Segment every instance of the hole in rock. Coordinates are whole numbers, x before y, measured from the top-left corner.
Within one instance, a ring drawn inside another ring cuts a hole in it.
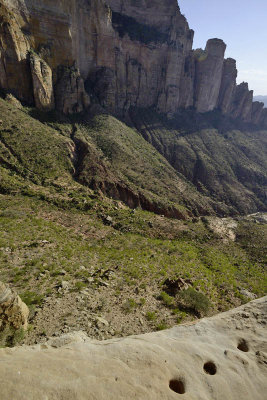
[[[179,394],[184,394],[185,392],[185,386],[183,381],[182,380],[174,379],[170,381],[169,385],[170,389]]]
[[[213,362],[209,361],[211,362],[206,362],[203,367],[204,371],[208,374],[211,375],[215,375],[217,371],[217,367],[216,366]]]
[[[241,339],[239,342],[237,347],[240,351],[247,352],[249,351],[249,348],[247,343],[245,339]]]

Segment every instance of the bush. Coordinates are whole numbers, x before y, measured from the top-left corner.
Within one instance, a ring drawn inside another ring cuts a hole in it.
[[[196,313],[197,314],[203,314],[205,315],[208,311],[211,305],[209,300],[203,293],[199,292],[192,288],[182,291],[179,295],[179,300],[184,308],[192,311]]]
[[[7,326],[1,331],[0,332],[0,348],[3,347],[13,347],[20,344],[23,340],[25,335],[25,331],[21,328],[17,330],[12,327],[8,326]]]
[[[44,296],[40,294],[34,293],[36,292],[27,291],[20,295],[20,296],[22,300],[27,306],[36,305],[41,305],[43,301]]]
[[[168,307],[171,307],[173,304],[174,299],[165,292],[164,291],[162,292],[161,293],[159,297],[160,300],[162,300],[163,304]]]
[[[159,323],[156,327],[156,328],[158,331],[163,330],[165,330],[169,328],[169,326],[165,323],[167,322],[163,321]]]
[[[122,307],[124,311],[124,312],[129,313],[131,312],[138,307],[138,306],[137,302],[133,299],[131,299],[131,298],[127,300],[122,306]]]
[[[146,315],[146,319],[149,321],[155,321],[157,317],[156,313],[154,312],[147,312]]]

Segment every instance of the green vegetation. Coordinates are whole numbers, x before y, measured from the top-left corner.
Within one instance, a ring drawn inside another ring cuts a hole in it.
[[[124,311],[124,312],[129,313],[133,311],[134,309],[138,307],[138,303],[133,299],[131,298],[127,300],[122,306],[122,307]]]
[[[265,192],[267,181],[267,160],[266,156],[267,146],[266,132],[256,130],[247,125],[232,121],[215,111],[205,114],[198,114],[190,110],[179,113],[171,120],[167,120],[164,116],[157,114],[154,109],[142,110],[132,111],[132,118],[145,139],[150,143],[167,159],[174,169],[195,185],[202,194],[214,200],[212,207],[219,215],[238,213],[248,214],[256,209],[261,210],[266,210],[266,201]]]
[[[11,327],[7,326],[2,330],[0,332],[0,348],[3,347],[13,347],[21,344],[25,336],[25,332],[22,328],[17,330]]]
[[[200,292],[199,292],[192,288],[188,288],[187,290],[181,291],[179,295],[179,299],[182,303],[183,307],[184,307],[188,310],[192,310],[194,312],[199,315],[203,315],[207,314],[211,306],[211,304],[207,296]]]
[[[25,302],[25,304],[29,306],[34,305],[41,305],[41,304],[43,300],[43,295],[38,294],[34,292],[29,291],[25,291],[25,292],[20,294],[21,299]]]
[[[254,145],[248,150],[248,140],[243,135],[205,130],[200,133],[174,131],[169,125],[160,132],[162,121],[143,131],[147,141],[135,130],[108,115],[97,115],[82,123],[77,116],[71,120],[56,120],[55,116],[26,110],[20,111],[0,99],[1,122],[0,126],[0,280],[13,286],[31,308],[38,309],[45,304],[44,300],[52,297],[63,298],[62,281],[69,287],[70,295],[76,297],[89,288],[103,295],[103,301],[95,305],[95,312],[112,310],[113,305],[118,307],[122,315],[130,313],[129,319],[136,314],[144,323],[144,329],[161,329],[194,317],[229,309],[249,299],[242,294],[244,289],[258,296],[266,294],[266,251],[267,225],[255,222],[250,218],[235,219],[235,241],[211,229],[210,221],[214,217],[194,218],[193,214],[233,211],[246,200],[245,190],[255,190],[254,195],[250,192],[252,204],[261,204],[262,190],[258,178],[264,176],[261,167],[262,154]],[[165,292],[164,283],[167,278],[174,280],[180,278],[189,279],[193,286],[174,297]],[[235,135],[239,144],[242,185],[237,183],[237,169],[234,169],[232,155],[235,145],[230,145],[229,158],[221,159],[226,143],[233,143]],[[200,194],[181,174],[193,181],[201,169],[207,173],[199,176],[197,182],[204,194]],[[174,140],[180,158],[172,158],[172,167],[170,150]],[[5,332],[0,343],[11,343],[11,333]],[[250,152],[251,160],[249,171],[245,170],[246,152]],[[197,169],[194,147],[199,149]],[[210,199],[211,188],[208,177],[215,186]],[[149,142],[152,138],[161,155]],[[165,218],[174,214],[181,219]],[[196,175],[189,176],[193,169]]]
[[[86,271],[80,271],[80,265],[96,271],[104,267],[116,271],[116,280],[122,280],[122,288],[139,286],[140,288],[149,286],[151,281],[158,284],[158,297],[161,293],[160,303],[170,307],[172,298],[160,289],[166,277],[173,278],[179,277],[190,278],[199,289],[209,298],[212,303],[226,309],[240,302],[240,287],[245,288],[260,296],[265,293],[264,269],[265,261],[262,256],[257,259],[255,247],[252,254],[250,244],[245,242],[242,235],[241,242],[225,242],[208,230],[202,222],[195,223],[170,220],[139,210],[134,214],[130,211],[116,209],[116,202],[105,209],[102,203],[102,212],[112,216],[115,222],[120,219],[121,229],[105,225],[97,217],[95,210],[81,211],[72,209],[66,210],[38,199],[19,196],[1,195],[0,200],[0,220],[1,226],[0,247],[0,279],[15,286],[28,304],[38,304],[41,300],[41,295],[47,295],[52,288],[62,282],[61,270],[65,270],[64,280],[71,282],[71,286],[79,290],[84,286],[81,276],[86,278]],[[260,234],[263,243],[267,235],[267,226],[246,222],[246,236]],[[132,310],[140,307],[141,301],[130,299],[126,308]],[[257,254],[262,254],[264,250],[260,248]]]
[[[146,315],[146,319],[149,321],[155,321],[157,317],[157,314],[154,312],[147,312]]]
[[[163,304],[167,306],[167,307],[171,307],[173,305],[174,299],[166,293],[164,291],[162,292],[161,293],[159,297],[160,300],[162,300]]]

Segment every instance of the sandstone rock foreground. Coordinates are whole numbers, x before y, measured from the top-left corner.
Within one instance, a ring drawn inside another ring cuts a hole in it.
[[[267,345],[266,334],[267,310],[267,296],[233,310],[208,319],[204,319],[195,324],[179,326],[166,331],[100,342],[92,341],[82,333],[53,339],[44,345],[0,350],[0,380],[1,400],[48,400],[57,399],[72,400],[95,399],[99,400],[138,399],[146,400],[183,398],[189,400],[207,400],[211,399],[230,400],[266,400]]]

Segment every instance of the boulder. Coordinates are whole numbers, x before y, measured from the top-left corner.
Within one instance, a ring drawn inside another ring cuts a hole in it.
[[[10,327],[16,330],[22,329],[25,330],[27,329],[28,323],[29,310],[25,303],[23,303],[21,299],[16,292],[11,289],[6,285],[0,281],[0,331],[4,330],[6,327]]]

